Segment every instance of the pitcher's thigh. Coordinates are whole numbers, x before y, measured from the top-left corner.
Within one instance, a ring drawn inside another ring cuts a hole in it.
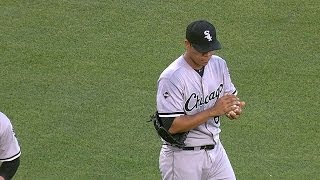
[[[225,150],[222,145],[223,144],[219,144],[220,147],[217,147],[218,153],[212,154],[211,158],[213,159],[213,166],[211,170],[210,176],[209,176],[208,180],[234,180],[236,179],[235,174],[229,159],[227,154]],[[214,156],[216,157],[213,157]]]
[[[163,180],[199,180],[201,179],[203,156],[204,151],[175,151],[161,150],[160,154],[159,163],[160,170],[161,174]]]

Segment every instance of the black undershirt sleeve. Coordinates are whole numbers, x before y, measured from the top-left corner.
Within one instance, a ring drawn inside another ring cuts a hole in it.
[[[20,164],[20,157],[17,158],[11,161],[3,162],[0,168],[0,176],[1,176],[6,180],[10,180],[15,174]]]
[[[160,120],[164,128],[168,131],[170,128],[175,118],[176,117],[164,117],[166,118],[161,117]]]

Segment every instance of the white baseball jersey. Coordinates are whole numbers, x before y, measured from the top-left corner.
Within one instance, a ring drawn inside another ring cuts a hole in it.
[[[12,124],[6,115],[0,112],[0,164],[3,162],[7,161],[11,161],[19,157],[21,153],[20,151],[20,147],[14,133]]]
[[[236,89],[231,81],[229,72],[225,60],[218,56],[213,55],[204,69],[204,72],[202,77],[188,64],[182,55],[167,67],[160,76],[158,81],[157,104],[157,109],[160,117],[175,117],[183,115],[192,115],[200,112],[213,106],[219,97],[220,97],[227,93],[230,94],[235,94],[237,93]],[[205,123],[190,131],[185,142],[186,146],[200,146],[210,144],[214,144],[219,140],[220,126],[220,120],[218,116],[210,119]]]

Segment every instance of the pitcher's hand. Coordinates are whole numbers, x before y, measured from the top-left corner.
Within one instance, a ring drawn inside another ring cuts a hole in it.
[[[245,106],[245,102],[244,101],[240,101],[240,102],[239,106],[234,106],[237,108],[233,110],[226,113],[226,115],[229,119],[233,120],[231,119],[235,119],[239,118],[242,112],[242,108]]]
[[[237,109],[240,105],[240,103],[239,98],[238,98],[234,95],[233,94],[229,95],[227,94],[218,99],[214,106],[209,109],[209,112],[211,117],[224,115],[225,114],[231,111],[233,111]]]

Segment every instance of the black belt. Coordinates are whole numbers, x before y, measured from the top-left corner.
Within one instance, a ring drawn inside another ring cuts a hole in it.
[[[204,149],[205,150],[210,150],[214,149],[215,145],[203,145],[205,146],[200,146],[200,150]],[[180,149],[185,150],[194,150],[197,148],[195,147],[183,147]]]

